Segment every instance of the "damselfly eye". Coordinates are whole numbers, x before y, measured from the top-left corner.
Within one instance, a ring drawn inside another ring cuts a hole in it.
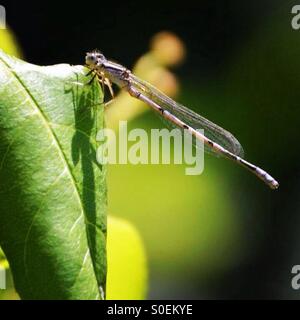
[[[97,56],[98,61],[99,60],[103,60],[104,58],[103,54],[98,53]]]
[[[89,52],[86,56],[86,64],[89,65],[93,65],[97,62],[97,58],[95,54],[89,54]]]

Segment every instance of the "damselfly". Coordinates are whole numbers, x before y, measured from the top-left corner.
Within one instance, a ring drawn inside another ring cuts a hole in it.
[[[96,50],[87,53],[85,61],[87,66],[102,83],[107,85],[111,90],[111,83],[114,83],[122,89],[126,90],[130,95],[144,102],[166,119],[183,130],[187,130],[193,137],[202,141],[207,148],[215,154],[224,156],[244,167],[249,170],[268,185],[271,189],[277,189],[280,185],[272,176],[262,169],[250,163],[242,158],[243,154],[243,150],[237,139],[229,132],[173,100],[148,83],[140,79],[133,74],[126,68],[114,62],[107,60],[103,54]],[[196,129],[205,129],[203,134]]]

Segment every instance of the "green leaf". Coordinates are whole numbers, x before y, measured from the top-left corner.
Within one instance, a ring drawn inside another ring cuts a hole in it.
[[[0,51],[0,244],[9,262],[17,291],[22,299],[101,299],[105,290],[106,268],[106,185],[105,181],[106,169],[96,163],[96,130],[103,127],[102,91],[96,80],[90,85],[85,85],[89,80],[85,75],[88,71],[83,67],[64,64],[46,67],[36,66],[8,56]]]

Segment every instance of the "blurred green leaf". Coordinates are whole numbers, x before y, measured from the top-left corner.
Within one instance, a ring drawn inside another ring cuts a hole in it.
[[[87,82],[84,68],[80,66],[71,66],[64,64],[47,67],[35,66],[8,56],[0,51],[0,236],[0,244],[9,262],[17,291],[22,299],[98,299],[105,288],[106,270],[105,238],[106,228],[106,198],[105,169],[97,165],[95,153],[96,121],[98,128],[103,126],[103,110],[99,104],[102,99],[102,93],[99,85],[95,80],[91,86],[82,85]]]
[[[185,169],[188,165],[162,164],[126,164],[109,165],[108,176],[108,202],[109,212],[112,212],[133,223],[142,235],[148,258],[152,282],[173,283],[176,278],[176,286],[180,282],[187,286],[188,279],[207,279],[222,273],[238,264],[243,254],[243,248],[244,244],[239,213],[240,204],[235,200],[236,193],[232,181],[237,181],[239,170],[231,162],[206,155],[205,160],[205,169],[201,176],[185,176]],[[149,113],[129,123],[128,130],[139,127],[148,130],[164,127],[161,121],[153,113]]]

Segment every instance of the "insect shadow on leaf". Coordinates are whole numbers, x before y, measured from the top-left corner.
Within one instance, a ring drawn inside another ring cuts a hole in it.
[[[71,154],[74,167],[80,164],[82,172],[82,180],[76,183],[82,183],[82,194],[81,194],[85,216],[87,236],[94,265],[98,257],[93,256],[97,250],[97,235],[99,224],[97,214],[97,199],[96,180],[95,170],[103,171],[103,166],[97,162],[96,153],[97,144],[96,139],[96,135],[98,128],[98,116],[100,113],[99,108],[103,107],[103,101],[99,101],[99,95],[97,95],[98,88],[92,87],[98,85],[95,81],[89,84],[79,85],[80,81],[77,73],[76,84],[65,90],[66,93],[71,93],[72,95],[74,110],[75,129],[71,144]],[[105,284],[98,281],[99,287],[102,287],[105,293]],[[105,232],[107,230],[100,230]]]

